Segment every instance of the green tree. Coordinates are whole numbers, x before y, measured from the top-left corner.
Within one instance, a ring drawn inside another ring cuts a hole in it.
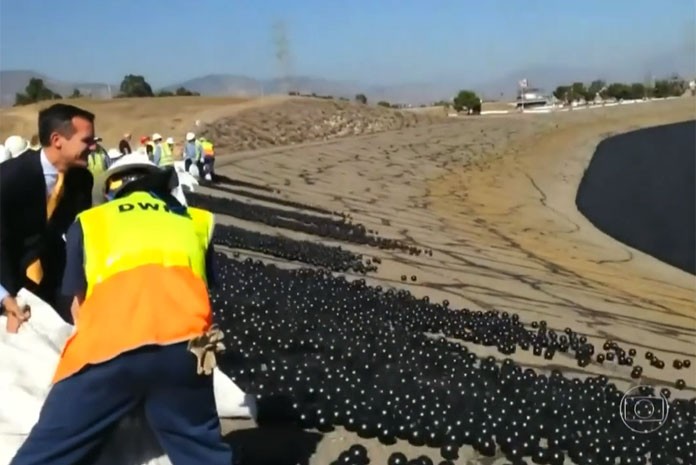
[[[75,88],[69,98],[78,98],[82,97],[82,95],[79,89]]]
[[[191,91],[183,87],[176,88],[175,95],[180,96],[200,96],[200,93]]]
[[[556,88],[553,92],[553,96],[559,100],[561,101],[568,102],[571,98],[571,87],[566,85],[561,85]]]
[[[661,79],[656,81],[654,87],[654,96],[657,98],[664,98],[670,96],[670,88],[668,80]]]
[[[630,99],[642,99],[647,97],[646,92],[646,86],[642,83],[632,83],[630,87]]]
[[[387,108],[391,108],[391,104],[389,102],[385,101],[380,101],[376,104],[379,106],[385,107]]]
[[[466,109],[470,113],[477,113],[476,109],[480,114],[481,103],[480,99],[476,93],[470,90],[460,90],[456,97],[453,100],[453,107],[458,113]]]
[[[25,89],[25,93],[17,93],[15,99],[15,106],[25,105],[41,101],[58,99],[62,99],[61,95],[54,92],[45,86],[44,81],[38,78],[31,78]]]
[[[594,99],[598,93],[600,93],[606,86],[606,82],[598,79],[591,82],[590,86],[588,88],[588,94],[592,95],[592,99]]]
[[[607,87],[606,94],[608,97],[613,98],[618,100],[631,98],[631,89],[629,85],[622,83],[616,82],[611,84]]]
[[[150,85],[143,76],[130,74],[125,76],[120,85],[120,97],[153,97],[154,95],[153,91]]]
[[[654,92],[654,96],[658,98],[662,98],[674,96],[680,96],[684,94],[688,87],[687,83],[677,75],[673,75],[668,78],[655,81]]]
[[[571,101],[582,99],[586,99],[588,93],[587,89],[584,84],[585,83],[579,82],[574,82],[571,86],[570,90],[571,94]]]
[[[167,90],[161,90],[157,92],[156,97],[170,97],[176,95],[172,92]]]
[[[367,104],[367,97],[363,94],[357,94],[355,97],[355,101],[362,104]]]

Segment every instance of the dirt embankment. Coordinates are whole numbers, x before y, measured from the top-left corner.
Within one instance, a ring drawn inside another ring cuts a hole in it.
[[[196,130],[196,121],[207,122],[222,117],[228,117],[250,107],[256,108],[282,101],[283,97],[270,97],[263,99],[255,99],[228,97],[165,97],[161,98],[127,98],[107,100],[87,99],[68,99],[59,102],[73,104],[94,113],[96,117],[96,133],[103,138],[105,146],[114,148],[124,133],[132,133],[135,141],[140,135],[149,135],[156,132],[166,137],[172,137],[178,142],[183,142],[186,131]],[[18,107],[0,109],[0,139],[4,139],[13,133],[28,138],[37,132],[38,112],[57,101],[47,101],[41,103]]]
[[[179,154],[187,131],[210,137],[215,143],[219,153],[223,153],[337,138],[343,136],[367,134],[449,120],[444,114],[428,114],[397,110],[342,101],[282,96],[269,96],[262,98],[251,99],[227,97],[190,97],[138,98],[103,100],[79,99],[66,101],[96,113],[96,133],[103,138],[105,147],[115,147],[124,133],[133,133],[135,146],[139,136],[155,133],[174,138]],[[55,102],[42,102],[37,104],[0,110],[0,139],[4,140],[8,135],[18,134],[28,139],[37,131],[37,112]]]
[[[357,104],[351,102],[297,98],[283,101],[276,104],[246,109],[235,115],[220,118],[206,125],[201,133],[213,140],[220,151],[225,153],[307,142],[333,139],[346,136],[369,134],[448,121],[444,115],[425,114]]]

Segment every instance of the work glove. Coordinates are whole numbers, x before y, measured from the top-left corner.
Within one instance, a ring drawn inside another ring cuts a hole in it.
[[[224,333],[219,329],[217,325],[212,325],[207,332],[190,340],[187,347],[189,351],[196,355],[197,359],[197,374],[211,375],[214,369],[217,365],[216,360],[216,353],[224,352],[225,347],[222,341],[224,337]]]

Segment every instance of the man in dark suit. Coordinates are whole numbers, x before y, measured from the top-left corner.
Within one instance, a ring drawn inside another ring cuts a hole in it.
[[[78,107],[59,103],[39,111],[38,130],[41,150],[30,150],[18,157],[0,164],[0,300],[7,317],[7,332],[16,332],[21,324],[30,317],[29,311],[19,307],[15,298],[18,291],[25,287],[54,307],[65,321],[71,321],[69,303],[59,292],[65,263],[65,246],[64,235],[78,213],[91,207],[93,178],[87,168],[87,155],[94,146],[94,115]]]

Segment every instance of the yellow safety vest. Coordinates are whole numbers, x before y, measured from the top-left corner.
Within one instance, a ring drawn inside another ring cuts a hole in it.
[[[173,164],[174,161],[172,152],[169,146],[165,143],[159,144],[161,151],[159,163],[159,166],[165,166]]]
[[[88,155],[88,168],[91,173],[95,176],[99,175],[105,171],[106,153],[102,149],[98,148],[96,150]]]
[[[66,344],[54,377],[54,383],[77,372],[88,365],[105,362],[125,352],[147,345],[165,345],[186,341],[206,331],[212,322],[212,312],[208,295],[205,256],[214,226],[214,215],[204,210],[188,207],[186,216],[169,211],[166,203],[144,192],[136,192],[127,196],[90,209],[78,215],[84,238],[84,264],[87,287],[86,297],[78,315],[75,332]]]
[[[205,156],[209,156],[214,157],[214,147],[212,143],[212,142],[205,140],[207,141],[203,141],[201,145],[202,145],[203,155]]]

